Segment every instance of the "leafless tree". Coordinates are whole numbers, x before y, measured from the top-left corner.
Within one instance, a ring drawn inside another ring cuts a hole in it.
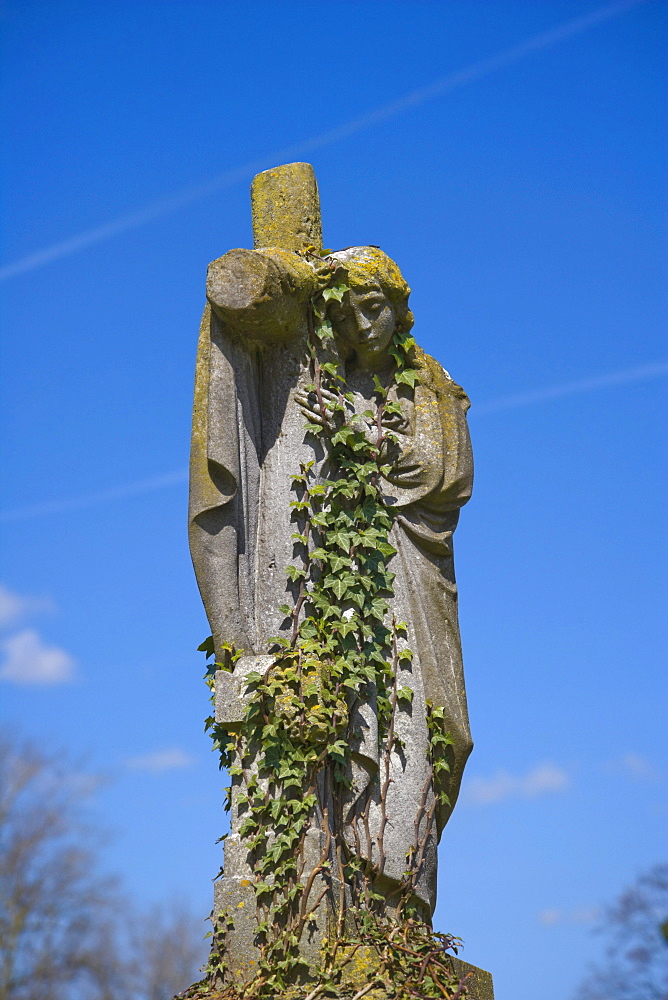
[[[132,994],[138,1000],[170,1000],[176,993],[185,989],[202,976],[199,970],[207,956],[208,947],[204,942],[205,924],[203,920],[197,922],[187,908],[177,902],[165,907],[155,908],[142,916],[132,936],[133,971],[134,987]]]
[[[198,977],[197,968],[204,958],[203,929],[181,906],[146,915],[136,910],[121,896],[116,882],[99,874],[95,847],[100,835],[83,820],[81,802],[85,782],[68,761],[6,737],[0,739],[0,1000],[167,1000]]]
[[[633,885],[624,891],[615,903],[606,910],[599,928],[608,938],[605,961],[592,970],[575,995],[575,1000],[668,1000],[668,864],[657,864],[639,877]]]

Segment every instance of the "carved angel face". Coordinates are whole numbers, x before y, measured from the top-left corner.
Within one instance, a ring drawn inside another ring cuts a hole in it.
[[[330,314],[336,332],[354,351],[359,361],[371,368],[387,362],[387,350],[396,327],[396,308],[378,285],[372,285],[363,289],[351,289],[346,295],[342,303],[333,303]]]

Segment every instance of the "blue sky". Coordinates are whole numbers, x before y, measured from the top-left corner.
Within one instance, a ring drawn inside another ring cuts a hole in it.
[[[3,567],[0,691],[3,720],[46,744],[81,754],[110,780],[97,791],[97,814],[115,832],[104,857],[140,902],[182,897],[205,917],[219,860],[222,780],[201,728],[208,704],[197,645],[208,632],[189,561],[185,528],[187,455],[195,346],[207,263],[231,247],[251,245],[248,187],[254,171],[294,158],[313,161],[319,180],[327,246],[379,244],[398,261],[412,288],[416,337],[469,392],[478,480],[457,534],[457,562],[470,713],[476,742],[460,803],[442,839],[438,927],[464,937],[466,958],[494,971],[498,1000],[567,1000],[601,944],[591,931],[598,907],[665,853],[665,690],[660,609],[665,606],[664,432],[665,422],[665,4],[658,0],[602,5],[583,0],[257,2],[248,5],[200,0],[89,2],[4,0],[4,133],[11,141],[3,173]]]

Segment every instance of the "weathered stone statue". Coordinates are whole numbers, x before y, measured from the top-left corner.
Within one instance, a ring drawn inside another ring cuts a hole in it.
[[[471,497],[472,459],[466,421],[467,397],[440,364],[414,344],[406,283],[395,263],[375,246],[323,252],[316,183],[309,164],[293,164],[257,175],[252,188],[255,250],[233,250],[210,264],[198,352],[191,464],[190,541],[194,567],[211,628],[215,658],[216,734],[231,772],[231,830],[225,845],[225,870],[216,890],[216,973],[221,983],[257,981],[261,992],[319,976],[328,984],[344,982],[353,953],[410,928],[422,957],[436,895],[437,841],[454,805],[471,743],[463,679],[452,543],[460,507]],[[396,976],[389,958],[380,960],[379,983]],[[491,996],[483,973],[476,996]]]

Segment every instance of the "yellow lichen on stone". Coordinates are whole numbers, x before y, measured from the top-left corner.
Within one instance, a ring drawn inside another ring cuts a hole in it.
[[[292,163],[270,169],[256,175],[252,183],[251,194],[254,244],[255,248],[276,247],[281,249],[302,251],[311,246],[320,251],[322,244],[322,229],[318,189],[312,165],[305,163]]]
[[[342,260],[345,264],[347,272],[347,285],[356,290],[365,290],[371,285],[378,285],[398,297],[408,297],[410,290],[400,270],[394,261],[377,247],[367,246],[361,247],[348,248],[333,255],[337,259]]]

